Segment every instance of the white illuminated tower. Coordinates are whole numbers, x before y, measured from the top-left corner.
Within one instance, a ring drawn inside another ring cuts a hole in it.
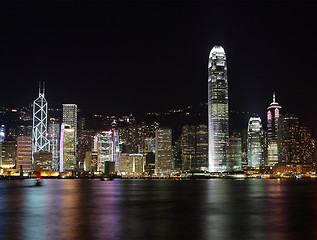
[[[277,139],[277,126],[280,113],[279,112],[281,108],[281,107],[275,100],[275,92],[273,92],[273,101],[267,109],[267,123],[268,135],[268,139],[269,141],[274,140],[276,141]]]
[[[49,141],[47,138],[47,115],[48,105],[44,95],[45,95],[45,85],[43,82],[43,86],[41,90],[41,83],[39,86],[39,96],[33,103],[33,119],[32,138],[32,160],[34,159],[33,156],[34,153],[37,152],[45,151],[49,151]]]
[[[251,167],[258,167],[263,166],[264,162],[263,149],[263,131],[262,127],[261,118],[259,117],[251,117],[249,120],[248,126],[248,130],[247,134],[248,134],[247,140],[248,146],[248,166]]]
[[[228,144],[229,138],[229,122],[228,99],[227,65],[225,51],[221,46],[214,46],[211,51],[209,56],[208,71],[208,121],[209,155],[208,159],[210,172],[221,172],[229,170]]]

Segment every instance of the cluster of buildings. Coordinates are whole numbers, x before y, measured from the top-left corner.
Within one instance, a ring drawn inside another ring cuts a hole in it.
[[[32,103],[32,118],[26,118],[24,122],[32,121],[32,125],[20,125],[14,129],[8,129],[2,124],[0,128],[0,175],[29,175],[37,172],[45,176],[60,176],[64,177],[77,175],[86,177],[100,175],[127,175],[140,176],[145,174],[150,175],[166,176],[172,174],[173,166],[172,139],[172,132],[170,128],[159,127],[157,123],[148,124],[143,122],[138,124],[133,116],[126,116],[119,119],[113,116],[109,118],[113,122],[106,126],[106,130],[93,130],[85,129],[85,118],[78,119],[78,109],[76,104],[62,104],[62,119],[48,117],[48,104],[45,98],[45,88],[40,85],[38,98]],[[25,113],[12,108],[11,112],[18,112],[20,120]]]
[[[209,136],[208,165],[209,172],[222,172],[240,169],[258,169],[267,167],[271,170],[278,172],[289,173],[309,173],[315,171],[315,142],[312,137],[312,133],[310,129],[306,127],[300,126],[298,117],[293,114],[281,114],[281,107],[276,101],[274,92],[273,95],[273,101],[267,109],[266,128],[260,117],[250,117],[247,129],[240,131],[234,131],[230,137],[229,132],[228,89],[226,56],[224,49],[220,46],[215,46],[211,51],[209,56],[208,75],[208,132]]]
[[[247,126],[241,130],[233,130],[229,135],[229,105],[226,56],[223,47],[215,46],[210,53],[208,67],[208,124],[188,125],[182,126],[179,138],[173,141],[171,128],[160,126],[157,121],[150,122],[137,122],[133,116],[125,116],[119,119],[113,116],[108,118],[111,122],[101,130],[85,129],[85,118],[78,119],[78,110],[76,104],[62,104],[61,118],[50,117],[48,111],[48,104],[45,98],[45,86],[40,84],[38,98],[32,103],[32,113],[29,117],[24,111],[20,111],[19,120],[32,121],[32,125],[19,125],[15,131],[7,129],[5,125],[0,126],[0,175],[29,174],[39,171],[42,175],[57,176],[93,176],[97,175],[146,176],[162,177],[176,175],[183,173],[194,172],[214,173],[236,171],[253,171],[266,170],[284,173],[312,173],[315,168],[315,143],[310,129],[300,125],[298,117],[292,114],[281,114],[282,107],[276,102],[275,93],[273,93],[273,100],[267,109],[267,116],[264,123],[259,116],[250,117]],[[11,112],[18,112],[15,108]],[[182,112],[181,108],[175,112]]]

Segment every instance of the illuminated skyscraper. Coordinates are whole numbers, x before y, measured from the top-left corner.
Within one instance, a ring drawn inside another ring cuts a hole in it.
[[[79,168],[83,168],[87,152],[91,151],[93,143],[95,132],[94,130],[88,130],[81,129],[78,133],[78,145],[77,149],[78,165]]]
[[[201,124],[201,125],[194,126],[186,125],[182,127],[182,130],[180,140],[182,169],[186,171],[187,170],[199,170],[208,171],[208,129],[206,125]]]
[[[63,106],[63,113],[62,122],[68,125],[72,126],[75,132],[74,131],[75,137],[75,152],[77,149],[77,105],[75,104],[62,104]]]
[[[173,165],[172,144],[172,131],[170,128],[164,127],[158,127],[160,128],[156,129],[155,136],[155,144],[156,148],[155,155],[155,173],[160,176],[161,175],[169,175],[171,172]]]
[[[119,171],[119,159],[120,155],[119,144],[118,132],[117,130],[113,130],[111,131],[103,131],[95,136],[95,144],[94,148],[96,149],[98,156],[98,160],[97,171],[101,171],[103,172],[107,171],[106,166],[107,166],[106,162],[108,162],[113,163],[115,167],[115,171]]]
[[[1,125],[0,130],[0,144],[5,138],[5,126],[3,125]]]
[[[17,137],[17,154],[16,169],[20,169],[20,168],[22,164],[23,171],[30,171],[32,167],[31,165],[32,159],[32,140],[30,136],[21,136]]]
[[[182,127],[181,137],[181,141],[182,161],[182,169],[185,170],[191,170],[193,167],[195,160],[195,148],[196,150],[195,143],[195,126],[186,125]]]
[[[278,163],[278,146],[277,141],[273,140],[271,140],[268,144],[267,150],[268,154],[267,152],[268,160],[267,165],[272,166],[273,166]]]
[[[59,163],[60,172],[69,171],[71,171],[75,169],[76,165],[75,144],[75,129],[71,126],[67,124],[63,123],[62,123],[61,127],[60,138],[60,165]]]
[[[293,164],[300,163],[300,130],[299,121],[298,117],[292,114],[287,114],[279,118],[278,127],[278,153],[279,151],[278,158],[278,162],[281,163]]]
[[[54,171],[58,171],[59,169],[59,157],[60,137],[60,126],[58,123],[54,123],[54,122],[50,124],[49,125],[49,134],[50,146],[50,150],[52,153],[52,170]]]
[[[312,132],[310,128],[300,126],[300,157],[301,163],[306,164],[312,164],[313,162],[313,154],[315,150],[316,146],[315,145],[315,141],[314,141],[312,136]]]
[[[229,154],[230,166],[230,170],[238,170],[242,168],[242,152],[241,137],[241,133],[236,131],[234,131],[229,140]]]
[[[273,166],[274,165],[278,163],[278,151],[277,136],[278,124],[278,120],[280,116],[280,111],[281,107],[275,100],[275,94],[273,91],[273,101],[267,109],[267,161],[267,165]]]
[[[224,49],[220,46],[214,46],[211,51],[209,56],[208,71],[208,115],[209,159],[209,172],[220,172],[229,170],[228,144],[229,136],[229,123],[228,100],[228,93],[227,70],[226,57]]]
[[[196,160],[194,163],[194,165],[195,169],[199,170],[208,171],[208,129],[207,125],[202,124],[197,126],[196,127],[196,147],[195,145],[196,151]]]
[[[7,137],[5,140],[0,143],[0,147],[1,151],[0,156],[0,167],[5,168],[13,168],[16,164],[16,163],[17,143],[14,137]]]
[[[268,137],[268,141],[275,140],[276,142],[277,138],[277,131],[278,127],[277,127],[280,114],[279,112],[281,108],[277,102],[275,102],[275,94],[273,91],[273,101],[267,109],[267,123]]]
[[[263,166],[264,162],[263,149],[263,131],[262,127],[261,118],[259,117],[252,117],[249,119],[248,128],[248,136],[247,140],[248,144],[248,166],[251,167],[256,167]]]
[[[41,89],[41,84],[39,87],[39,96],[33,103],[33,118],[32,139],[32,158],[34,161],[33,155],[35,152],[48,151],[49,151],[49,141],[47,138],[47,114],[48,106],[47,101],[46,101],[44,96],[45,92],[44,83],[43,85],[43,89]]]

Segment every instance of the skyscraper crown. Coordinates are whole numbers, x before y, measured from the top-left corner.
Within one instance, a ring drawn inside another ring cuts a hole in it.
[[[221,55],[225,55],[225,52],[223,47],[221,46],[215,45],[210,52],[209,58],[213,56],[214,54],[219,55],[217,54]]]

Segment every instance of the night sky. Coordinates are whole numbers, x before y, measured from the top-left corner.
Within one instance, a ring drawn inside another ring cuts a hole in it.
[[[229,97],[229,109],[237,111],[248,111],[257,113],[264,118],[266,109],[272,100],[272,92],[276,91],[276,99],[283,108],[282,113],[297,113],[301,122],[317,130],[316,86],[317,50],[316,3],[299,1],[241,1],[152,1],[148,2],[122,1],[91,1],[87,2],[69,1],[7,1],[0,2],[0,74],[1,84],[0,105],[9,106],[26,106],[38,96],[38,81],[46,81],[46,97],[50,107],[60,107],[62,103],[77,103],[81,111],[109,114],[143,113],[150,111],[160,111],[207,102],[207,66],[209,52],[214,45],[222,45],[226,52],[228,67]]]

